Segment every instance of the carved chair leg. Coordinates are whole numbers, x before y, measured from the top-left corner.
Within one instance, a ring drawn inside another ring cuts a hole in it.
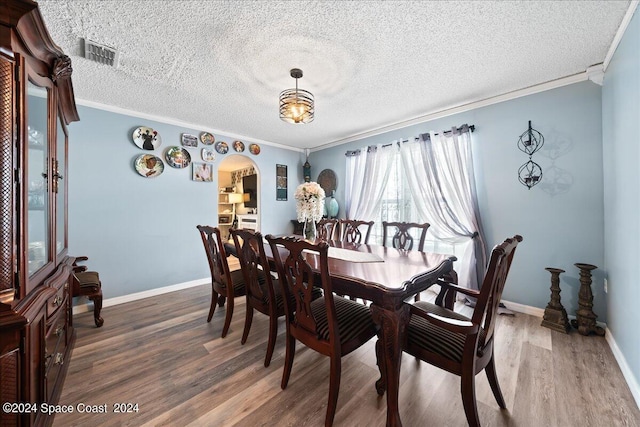
[[[386,388],[386,384],[385,380],[386,376],[386,367],[384,361],[384,355],[382,352],[382,343],[381,339],[378,339],[375,344],[376,358],[376,362],[380,371],[381,375],[380,379],[377,380],[375,384],[377,393],[381,396],[385,394]]]
[[[494,359],[493,354],[488,364],[485,368],[485,372],[490,385],[491,389],[498,404],[501,409],[506,409],[506,405],[501,391],[496,373]]]
[[[289,380],[292,368],[295,352],[295,338],[289,335],[287,330],[286,343],[286,350],[282,381],[281,382],[281,388],[284,389],[286,388]]]
[[[477,408],[475,390],[475,375],[471,372],[463,372],[461,379],[461,392],[463,403],[468,425],[471,427],[480,427],[480,423]]]
[[[270,318],[269,333],[269,337],[266,355],[265,354],[265,359],[264,366],[267,367],[269,366],[274,350],[277,337],[278,318],[276,313],[271,313]]]
[[[96,295],[89,298],[93,302],[94,306],[94,321],[96,325],[96,327],[100,327],[103,326],[104,321],[101,317],[100,314],[102,307],[103,297],[101,293],[98,295]]]
[[[209,313],[207,318],[207,322],[210,322],[214,314],[216,307],[217,301],[218,303],[219,294],[214,290],[212,290],[212,298]]]
[[[226,300],[226,296],[222,295],[221,294],[218,300],[218,306],[220,307],[224,307]]]
[[[325,421],[325,426],[328,427],[332,426],[335,416],[339,391],[341,375],[341,357],[338,355],[334,355],[331,359],[330,383],[329,392],[328,403]]]
[[[221,337],[223,338],[227,336],[228,330],[229,329],[232,317],[234,308],[234,298],[229,298],[227,304],[226,310],[225,321],[222,332]]]
[[[246,307],[246,311],[245,322],[241,343],[243,346],[246,342],[251,328],[254,310],[252,306],[247,302]]]

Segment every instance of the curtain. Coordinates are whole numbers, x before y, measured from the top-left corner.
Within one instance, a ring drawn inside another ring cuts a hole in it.
[[[372,146],[356,151],[348,152],[346,172],[347,178],[345,195],[346,203],[346,218],[368,221],[377,219],[382,198],[393,162],[398,149],[396,143],[389,146]]]
[[[471,149],[470,130],[466,124],[459,129],[453,128],[451,132],[442,132],[438,134],[422,134],[416,143],[410,141],[400,145],[400,156],[413,200],[420,215],[431,224],[430,231],[436,238],[445,242],[466,245],[458,270],[460,284],[477,290],[481,285],[487,260],[484,235],[481,225],[476,192],[474,172]]]

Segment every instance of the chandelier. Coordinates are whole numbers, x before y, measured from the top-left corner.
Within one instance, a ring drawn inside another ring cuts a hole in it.
[[[296,85],[295,89],[287,89],[281,92],[279,96],[279,112],[281,120],[291,123],[308,123],[314,120],[314,95],[308,91],[304,90],[298,88],[298,79],[303,76],[302,70],[295,68],[290,70],[290,76],[296,79]]]

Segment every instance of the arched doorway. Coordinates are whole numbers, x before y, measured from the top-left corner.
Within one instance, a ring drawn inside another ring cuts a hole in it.
[[[230,239],[229,230],[233,225],[239,228],[250,228],[260,230],[260,179],[258,167],[252,159],[240,154],[226,155],[218,165],[218,185],[219,189],[218,208],[218,226],[226,239]]]

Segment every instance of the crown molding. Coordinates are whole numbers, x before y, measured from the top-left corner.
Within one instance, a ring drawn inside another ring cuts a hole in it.
[[[606,72],[607,68],[627,28],[632,18],[640,0],[632,0],[626,13],[623,18],[605,58],[603,62],[603,72]]]
[[[167,117],[144,113],[119,107],[81,99],[76,99],[76,104],[92,108],[110,112],[139,118],[191,129],[195,129],[204,132],[208,132],[216,135],[220,135],[234,139],[271,146],[297,152],[304,152],[304,149],[281,144],[270,141],[253,138],[244,135],[236,134],[202,125],[187,122]]]
[[[488,98],[474,101],[417,117],[360,133],[315,147],[311,151],[318,151],[388,132],[404,128],[409,126],[426,122],[495,104],[561,87],[564,86],[588,80],[587,71],[536,85]]]
[[[593,82],[601,86],[603,85],[604,75],[604,68],[603,64],[597,64],[586,69],[587,78]]]

